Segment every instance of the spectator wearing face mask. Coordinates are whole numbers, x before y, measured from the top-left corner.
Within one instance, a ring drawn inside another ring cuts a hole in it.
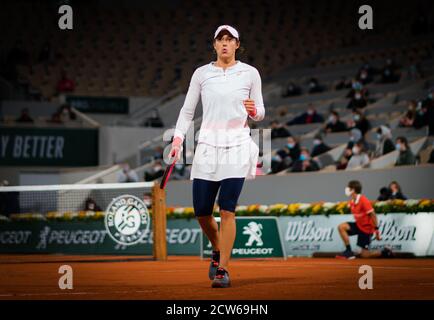
[[[351,82],[351,87],[350,85],[351,90],[347,93],[346,97],[349,98],[354,99],[356,92],[360,92],[362,96],[363,96],[366,100],[369,94],[368,90],[364,87],[362,83],[355,78],[353,78]]]
[[[364,167],[370,163],[370,161],[369,157],[365,151],[363,143],[359,141],[359,142],[355,143],[355,144],[352,149],[352,155],[350,159],[346,168],[346,170],[355,170],[360,169]]]
[[[102,211],[100,207],[96,204],[95,200],[91,198],[87,198],[85,202],[85,206],[84,210],[87,211],[92,211],[96,212],[98,211]]]
[[[348,130],[347,127],[344,122],[341,121],[340,118],[339,114],[335,111],[332,111],[329,116],[328,119],[325,129],[326,132],[328,133],[339,132],[343,132]]]
[[[288,126],[293,125],[304,124],[317,123],[321,123],[325,120],[324,119],[321,114],[319,114],[312,104],[309,104],[307,111],[301,114],[290,121],[286,122]]]
[[[427,104],[423,101],[419,101],[417,104],[415,112],[415,118],[414,116],[413,126],[415,129],[419,129],[427,125],[428,125],[428,111]]]
[[[395,164],[395,166],[409,165],[413,165],[416,164],[416,160],[414,155],[409,146],[407,139],[404,137],[399,137],[396,139],[396,143],[395,148],[399,151],[399,155],[397,160]]]
[[[291,134],[289,130],[282,125],[282,124],[278,122],[280,121],[274,120],[270,122],[271,128],[271,139],[281,138],[290,136]]]
[[[376,134],[376,147],[375,154],[374,152],[375,157],[379,157],[389,153],[395,150],[395,148],[394,144],[392,140],[392,135],[391,130],[387,127],[383,125],[377,129]]]
[[[392,181],[389,185],[390,195],[389,199],[393,200],[398,199],[403,200],[407,200],[407,198],[402,192],[401,186],[400,186],[398,182],[394,181]]]
[[[320,136],[315,136],[314,140],[313,141],[313,148],[311,153],[311,157],[313,158],[319,155],[327,152],[332,149],[328,146],[328,145],[324,143],[323,138]]]
[[[378,73],[378,70],[377,70],[366,61],[362,64],[362,65],[359,70],[358,75],[360,75],[362,71],[366,71],[368,77],[373,78],[374,75]]]
[[[76,119],[76,115],[69,104],[62,104],[64,105],[60,106],[59,111],[61,118],[62,121],[65,122],[71,120],[71,121]]]
[[[281,97],[286,97],[297,96],[301,94],[301,88],[294,83],[293,81],[289,81],[287,85],[283,88]]]
[[[300,154],[299,159],[295,161],[292,167],[292,172],[300,172],[317,171],[320,169],[318,164],[315,160],[311,159],[311,157],[307,148],[302,148]]]
[[[411,100],[408,105],[408,109],[404,116],[400,119],[399,127],[411,127],[413,126],[416,115],[417,102],[415,100]]]
[[[184,180],[188,179],[190,175],[190,171],[188,170],[187,166],[182,163],[176,163],[173,170],[171,177],[171,179],[178,180]]]
[[[373,80],[372,76],[369,74],[368,70],[364,69],[361,69],[357,77],[357,80],[364,85],[371,83]]]
[[[294,161],[300,158],[300,147],[298,143],[293,136],[287,137],[287,143],[285,147],[277,151],[275,156],[272,159],[271,165],[272,167],[272,172],[275,173],[290,167]]]
[[[364,139],[360,130],[356,128],[353,128],[349,133],[350,137],[348,143],[347,142],[347,147],[348,149],[352,149],[354,145],[358,142],[359,142],[364,145],[363,146],[366,151],[371,149],[371,147],[368,142]]]
[[[350,101],[347,106],[347,109],[360,109],[366,107],[368,103],[366,98],[360,90],[356,90],[354,93],[354,96]]]
[[[318,80],[314,77],[312,77],[308,82],[308,88],[309,86],[308,93],[312,94],[313,93],[318,93],[323,91],[323,87],[319,84]]]
[[[163,176],[164,172],[164,171],[161,160],[156,160],[149,171],[145,171],[144,178],[145,181],[152,181],[159,178]]]
[[[137,174],[134,170],[130,169],[130,166],[127,164],[123,164],[122,167],[121,171],[118,172],[117,180],[118,182],[119,183],[139,182],[139,178]]]
[[[400,75],[398,71],[398,67],[394,61],[392,59],[388,58],[384,67],[382,71],[380,83],[391,83],[398,82],[400,79]]]
[[[348,128],[356,128],[360,130],[363,136],[365,136],[371,126],[369,121],[361,111],[357,109],[353,109],[352,114],[352,119],[348,121],[348,125],[347,123]]]

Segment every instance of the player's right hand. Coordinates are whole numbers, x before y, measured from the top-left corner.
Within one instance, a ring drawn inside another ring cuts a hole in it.
[[[171,147],[170,153],[169,154],[169,158],[172,160],[177,161],[180,159],[182,148],[182,139],[178,137],[175,137],[173,140]]]
[[[381,236],[379,231],[377,229],[375,232],[375,236],[376,240],[380,241],[381,240]]]

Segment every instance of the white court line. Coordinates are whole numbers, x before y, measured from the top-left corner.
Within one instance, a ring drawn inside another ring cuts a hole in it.
[[[426,267],[408,267],[386,266],[379,266],[371,265],[371,267],[377,269],[406,270],[434,270],[434,268]],[[295,266],[289,265],[287,266],[262,266],[259,268],[268,268],[275,269],[279,268],[288,269],[304,269],[307,267],[316,268],[316,269],[320,266]],[[344,269],[352,269],[360,267],[359,265],[340,265],[338,264],[334,265],[330,264],[329,266],[333,266]]]
[[[135,291],[125,291],[103,292],[59,292],[53,293],[55,292],[49,293],[28,293],[6,294],[0,294],[0,297],[8,297],[27,296],[40,296],[42,295],[47,296],[51,296],[72,295],[100,295],[109,293],[110,294],[123,294],[138,293],[142,293],[157,292],[157,290],[139,290]]]

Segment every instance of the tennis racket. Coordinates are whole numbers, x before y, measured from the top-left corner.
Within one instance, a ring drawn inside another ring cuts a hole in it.
[[[166,186],[171,174],[176,162],[176,158],[169,166],[167,166],[163,175],[162,179],[160,183],[160,189],[164,189],[165,187]]]

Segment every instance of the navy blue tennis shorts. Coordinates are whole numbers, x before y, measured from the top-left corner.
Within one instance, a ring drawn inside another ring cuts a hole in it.
[[[194,211],[196,216],[205,216],[212,215],[215,201],[218,191],[219,191],[218,203],[220,210],[224,210],[234,212],[242,189],[245,178],[230,178],[219,181],[212,181],[194,178],[193,181],[193,203]]]

